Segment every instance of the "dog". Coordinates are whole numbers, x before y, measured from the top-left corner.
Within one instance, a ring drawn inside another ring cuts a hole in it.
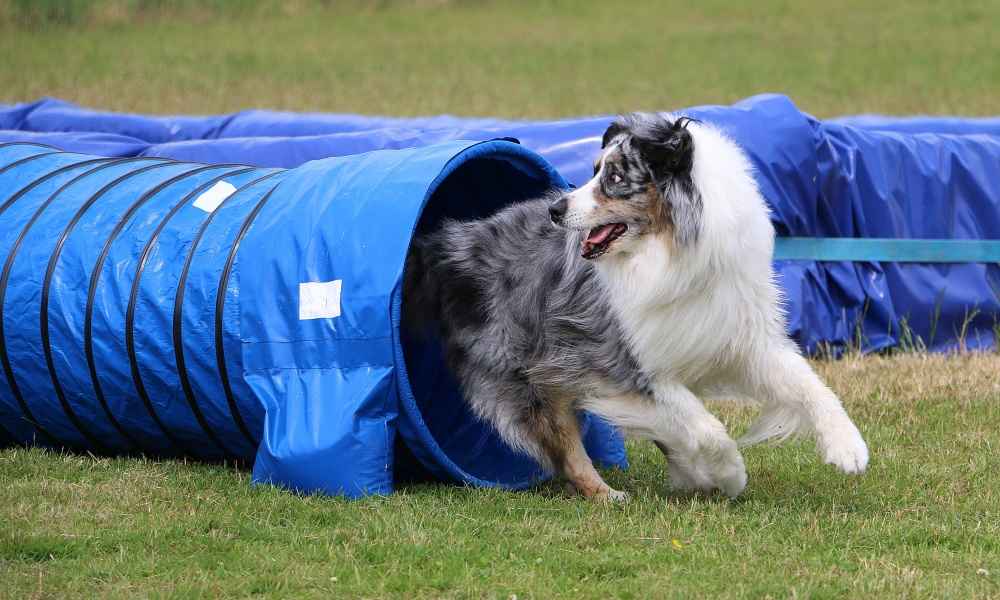
[[[781,297],[772,267],[774,231],[745,153],[718,128],[692,119],[662,114],[635,113],[617,118],[605,132],[592,179],[578,189],[512,205],[485,219],[445,222],[436,231],[416,237],[408,254],[403,284],[404,322],[412,330],[433,322],[448,364],[473,412],[494,427],[503,440],[570,482],[586,498],[620,501],[628,497],[605,482],[583,449],[577,413],[586,410],[607,420],[629,437],[652,440],[667,458],[669,485],[676,490],[740,495],[748,480],[740,446],[802,434],[814,434],[822,460],[851,475],[865,471],[869,458],[867,445],[835,394],[821,381],[786,333]],[[762,413],[737,444],[701,399],[734,393],[760,402]]]

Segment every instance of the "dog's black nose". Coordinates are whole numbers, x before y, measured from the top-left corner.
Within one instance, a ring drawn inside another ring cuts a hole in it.
[[[549,205],[549,212],[552,222],[557,225],[561,225],[567,211],[568,202],[565,196]]]

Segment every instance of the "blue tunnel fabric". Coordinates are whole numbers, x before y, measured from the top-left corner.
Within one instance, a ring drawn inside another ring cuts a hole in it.
[[[923,116],[903,117],[868,114],[842,117],[828,120],[829,124],[845,126],[875,131],[917,134],[978,135],[996,136],[1000,134],[1000,118],[996,117],[973,118],[963,117],[937,117]]]
[[[729,106],[703,106],[677,111],[720,126],[749,153],[760,188],[771,207],[781,249],[781,237],[998,240],[1000,233],[996,218],[1000,191],[995,175],[1000,157],[1000,118],[854,116],[821,121],[799,110],[783,95],[760,95]],[[45,99],[32,103],[0,108],[0,142],[17,140],[47,143],[71,151],[113,156],[155,156],[209,163],[231,162],[289,169],[315,159],[386,149],[404,149],[459,140],[484,140],[511,136],[547,159],[573,185],[587,180],[609,116],[551,121],[521,121],[443,116],[414,118],[367,117],[355,115],[253,111],[206,117],[120,115],[81,108],[59,100]],[[873,261],[776,260],[776,268],[787,299],[790,333],[808,353],[860,343],[865,351],[889,348],[916,338],[932,350],[943,351],[958,347],[985,348],[994,346],[993,325],[1000,303],[996,262],[928,263]]]
[[[610,116],[538,122],[440,117],[408,118],[258,111],[206,117],[125,115],[84,109],[57,99],[0,108],[0,356],[6,384],[0,392],[0,440],[224,460],[255,461],[255,479],[302,490],[352,494],[388,492],[395,481],[428,476],[479,485],[526,486],[544,476],[533,463],[509,452],[468,415],[435,345],[409,339],[399,327],[398,271],[414,228],[428,227],[444,216],[473,217],[546,188],[586,182]],[[794,256],[795,244],[806,243],[809,258],[775,260],[786,301],[790,333],[807,353],[859,344],[867,351],[917,343],[934,350],[995,347],[994,328],[1000,313],[1000,265],[993,261],[816,260],[816,248],[858,247],[854,239],[898,241],[896,249],[921,240],[1000,241],[1000,120],[865,115],[820,121],[799,110],[783,95],[762,95],[728,106],[703,106],[677,111],[719,126],[747,152],[779,237],[777,256]],[[297,319],[298,284],[339,281],[345,306],[335,319]],[[589,452],[601,464],[626,465],[621,439],[604,422],[584,417]],[[191,205],[221,180],[238,190],[210,214]]]
[[[224,164],[202,164],[147,157],[93,157],[29,143],[0,144],[0,354],[6,385],[0,387],[0,429],[5,443],[37,444],[110,454],[131,453],[253,463],[253,479],[301,491],[356,496],[391,493],[397,480],[413,480],[415,465],[394,460],[398,448],[420,462],[420,475],[484,486],[525,487],[548,477],[532,460],[509,449],[467,409],[436,348],[406,339],[400,323],[400,278],[411,234],[444,218],[474,218],[567,183],[541,157],[509,141],[451,143],[396,152],[385,151],[311,162],[291,170]],[[583,415],[588,453],[601,464],[627,466],[621,439],[605,422]],[[336,297],[323,297],[318,315],[302,287],[337,282]]]

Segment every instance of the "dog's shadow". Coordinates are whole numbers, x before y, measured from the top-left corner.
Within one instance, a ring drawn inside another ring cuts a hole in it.
[[[523,490],[511,491],[458,486],[444,493],[439,483],[410,484],[402,487],[414,493],[439,493],[479,496],[492,496],[491,501],[502,501],[502,497],[509,496],[515,503],[530,499],[557,505],[590,505],[642,511],[652,507],[659,511],[665,507],[680,511],[713,507],[725,510],[786,511],[825,513],[864,513],[877,509],[881,500],[873,475],[878,469],[877,463],[872,464],[867,474],[860,476],[845,475],[828,465],[824,465],[810,448],[791,444],[784,446],[766,446],[745,450],[749,480],[746,488],[737,498],[729,498],[720,492],[706,493],[671,490],[667,478],[669,466],[659,453],[634,447],[629,450],[629,469],[601,468],[600,472],[610,486],[630,495],[625,503],[597,502],[583,498],[565,479],[553,478]]]
[[[755,510],[769,509],[844,513],[865,512],[875,509],[879,503],[879,496],[869,483],[871,473],[859,477],[842,474],[831,466],[820,463],[818,458],[810,457],[790,468],[786,465],[767,461],[763,464],[753,460],[748,466],[748,482],[744,491],[733,499],[718,491],[709,493],[673,490],[669,487],[666,470],[668,466],[660,462],[654,474],[640,459],[629,470],[605,469],[602,472],[610,486],[630,494],[630,503],[650,503],[684,509],[694,506],[715,505],[740,510],[751,507]],[[552,481],[544,485],[544,493],[553,497],[574,497],[563,483]]]
[[[667,510],[679,512],[711,510],[739,512],[748,511],[775,513],[789,512],[819,514],[865,514],[877,509],[880,497],[858,478],[845,476],[824,465],[816,465],[816,471],[829,470],[820,476],[812,468],[793,475],[783,471],[752,470],[747,488],[737,498],[730,498],[721,493],[682,492],[669,489],[665,474],[656,478],[618,469],[606,469],[601,472],[613,487],[630,494],[626,502],[607,502],[588,500],[577,493],[567,481],[555,478],[526,489],[517,491],[477,488],[470,486],[443,486],[439,483],[404,484],[400,490],[415,496],[432,495],[519,506],[526,503],[538,510],[565,510],[571,507],[639,513]]]

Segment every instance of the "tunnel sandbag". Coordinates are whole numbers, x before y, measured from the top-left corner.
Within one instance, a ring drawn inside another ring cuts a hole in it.
[[[537,155],[509,141],[451,143],[402,151],[385,151],[311,162],[289,171],[232,164],[199,164],[152,157],[95,157],[28,143],[0,144],[0,358],[4,371],[0,397],[0,434],[5,442],[115,454],[128,453],[253,463],[253,479],[300,491],[357,496],[392,492],[396,478],[411,479],[393,459],[397,440],[425,471],[440,479],[485,486],[526,487],[547,477],[533,461],[502,444],[493,430],[471,415],[432,340],[416,343],[400,326],[402,268],[412,234],[445,218],[475,218],[565,184],[556,171]],[[600,463],[625,466],[623,441],[604,423],[583,415],[588,452]]]

